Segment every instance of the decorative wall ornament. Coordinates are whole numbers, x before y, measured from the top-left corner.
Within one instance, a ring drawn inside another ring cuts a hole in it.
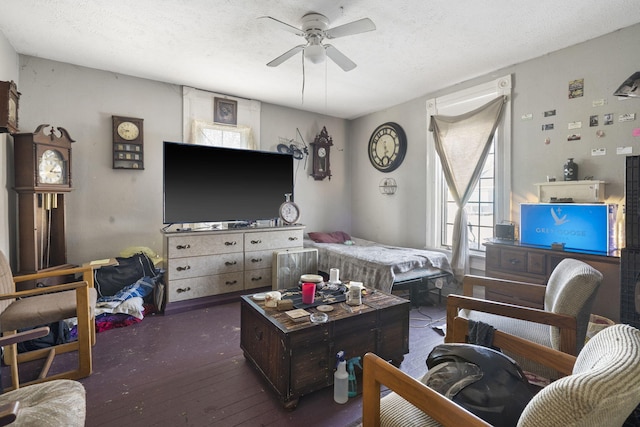
[[[392,195],[396,193],[397,189],[397,184],[394,178],[385,178],[380,181],[379,188],[381,194],[388,195]]]

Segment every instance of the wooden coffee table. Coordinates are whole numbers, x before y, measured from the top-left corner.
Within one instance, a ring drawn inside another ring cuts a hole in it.
[[[266,308],[263,301],[256,301],[249,295],[241,297],[241,345],[245,358],[253,364],[281,399],[285,408],[294,409],[301,396],[332,385],[337,352],[343,350],[347,359],[358,356],[362,357],[367,352],[372,352],[399,366],[408,350],[410,302],[402,298],[381,292],[368,290],[368,294],[363,296],[363,305],[352,307],[343,302],[332,304],[334,310],[327,313],[330,319],[325,323],[314,324],[306,317],[301,321],[293,321],[285,313],[274,308]],[[297,293],[297,289],[283,290],[283,298],[287,298],[287,291]],[[310,313],[316,312],[317,308],[307,308]]]

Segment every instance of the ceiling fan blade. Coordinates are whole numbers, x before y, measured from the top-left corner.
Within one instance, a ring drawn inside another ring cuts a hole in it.
[[[267,66],[274,67],[275,67],[281,64],[299,52],[300,52],[304,49],[306,45],[298,45],[271,61],[271,62],[267,63]]]
[[[298,28],[279,20],[269,16],[262,16],[257,19],[263,19],[266,23],[272,27],[281,29],[290,32],[299,36],[305,36],[305,32]]]
[[[345,36],[352,35],[375,30],[376,28],[375,24],[368,18],[364,18],[362,19],[326,30],[325,34],[327,38],[332,39]]]
[[[349,71],[355,68],[357,65],[337,49],[331,45],[325,45],[326,55],[331,59],[341,68],[345,71]]]

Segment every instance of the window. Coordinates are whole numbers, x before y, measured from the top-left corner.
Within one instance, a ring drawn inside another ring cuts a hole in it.
[[[220,145],[230,147],[246,148],[255,150],[260,149],[260,132],[261,102],[242,98],[231,98],[225,95],[183,86],[183,118],[182,141],[190,143],[205,145]],[[232,99],[237,102],[237,120],[238,126],[221,125],[213,123],[215,101],[215,97],[220,97]]]
[[[230,127],[202,121],[194,120],[192,132],[193,138],[193,143],[202,145],[219,146],[234,148],[255,149],[251,129],[245,126]]]
[[[470,200],[467,203],[466,208],[468,217],[469,237],[469,250],[484,251],[483,241],[493,236],[495,209],[494,179],[495,175],[495,141],[495,136],[484,165],[482,174]],[[457,208],[453,198],[447,187],[446,181],[442,179],[443,187],[442,194],[447,195],[445,200],[442,201],[444,224],[442,230],[441,247],[451,248],[452,244],[452,235],[453,225]]]
[[[487,157],[481,177],[473,195],[466,207],[469,226],[469,249],[480,256],[484,250],[483,242],[488,238],[493,237],[494,224],[510,218],[510,166],[511,148],[510,139],[511,107],[510,103],[511,87],[511,76],[507,75],[496,80],[427,101],[427,129],[431,115],[447,115],[454,116],[474,110],[501,95],[508,95],[508,101],[504,108],[503,117],[496,131],[489,156]],[[432,133],[427,130],[427,228],[426,240],[429,247],[446,250],[450,250],[452,244],[451,237],[456,207],[449,193],[436,150]]]

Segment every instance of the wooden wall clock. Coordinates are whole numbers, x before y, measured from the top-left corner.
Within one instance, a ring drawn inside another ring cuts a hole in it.
[[[368,151],[371,164],[377,169],[382,172],[390,172],[398,168],[404,159],[407,148],[407,139],[404,131],[401,126],[393,122],[387,122],[377,127],[370,137]]]
[[[16,133],[19,129],[18,118],[20,93],[17,90],[15,82],[11,81],[0,81],[0,132]]]
[[[332,139],[328,134],[326,127],[323,127],[322,131],[317,135],[313,142],[309,143],[312,147],[312,171],[311,176],[316,180],[322,180],[327,177],[331,180],[330,161],[330,148],[333,144]]]
[[[18,225],[19,267],[18,272],[22,274],[33,273],[57,267],[67,266],[66,261],[65,194],[72,190],[71,162],[71,143],[75,142],[64,128],[58,127],[56,132],[52,126],[49,134],[44,133],[49,124],[39,125],[34,133],[14,133],[14,154],[15,188],[18,195]]]
[[[118,116],[113,115],[112,119],[113,133],[112,131],[113,143],[113,169],[135,169],[140,170],[144,169],[144,144],[143,119],[137,118]]]

